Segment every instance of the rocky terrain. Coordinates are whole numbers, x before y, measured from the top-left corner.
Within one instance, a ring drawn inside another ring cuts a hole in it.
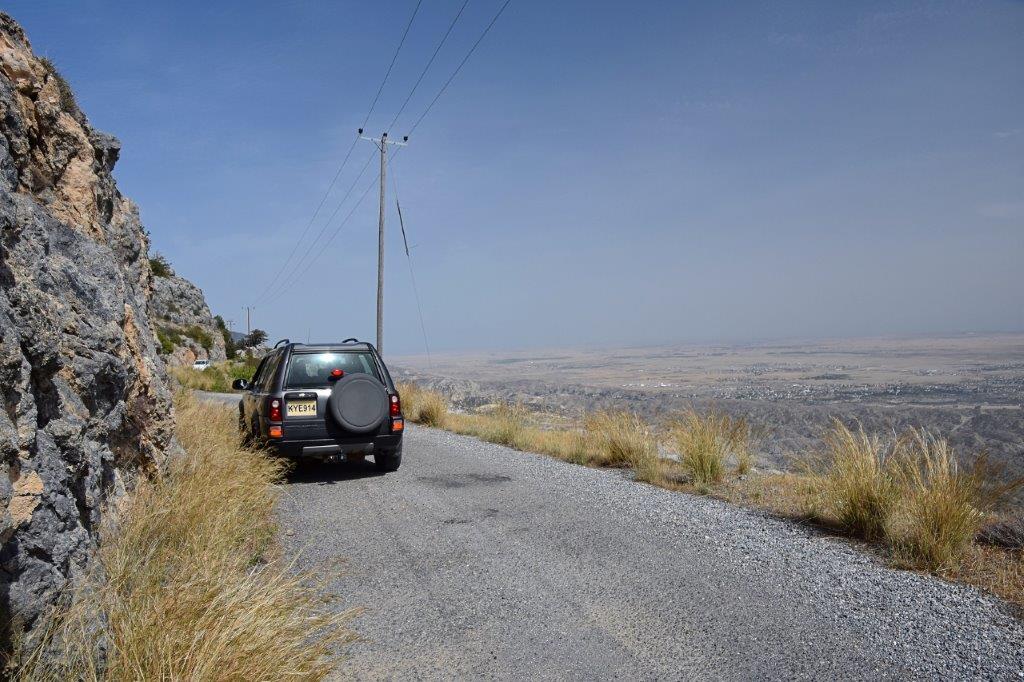
[[[137,477],[157,472],[175,448],[171,399],[148,302],[155,289],[145,234],[135,204],[120,194],[111,173],[121,148],[117,139],[91,128],[68,85],[49,62],[35,56],[22,29],[9,17],[0,13],[0,379],[0,622],[5,644],[14,630],[29,627],[67,581],[85,570],[102,522]]]
[[[160,349],[168,365],[189,366],[197,359],[220,361],[226,359],[224,338],[205,300],[203,293],[195,284],[175,274],[172,268],[161,260],[154,271],[150,301],[150,308],[156,328]]]

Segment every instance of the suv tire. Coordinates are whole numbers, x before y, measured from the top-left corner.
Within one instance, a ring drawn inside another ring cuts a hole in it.
[[[399,451],[392,451],[390,452],[377,452],[374,456],[374,462],[377,469],[384,472],[393,472],[398,470],[401,464],[403,454]]]

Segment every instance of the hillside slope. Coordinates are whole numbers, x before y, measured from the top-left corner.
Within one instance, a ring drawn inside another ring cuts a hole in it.
[[[225,344],[222,332],[216,323],[206,302],[202,291],[193,283],[175,273],[168,265],[161,263],[161,271],[154,274],[150,299],[150,308],[160,344],[159,349],[168,365],[177,366],[191,366],[195,360],[202,359],[221,361],[226,359]]]
[[[147,303],[153,287],[147,240],[136,206],[119,192],[111,173],[121,148],[117,139],[91,128],[67,84],[48,61],[36,57],[19,24],[0,13],[0,392],[0,615],[6,640],[14,629],[28,627],[69,578],[85,569],[106,509],[140,476],[157,472],[174,447],[171,398]]]

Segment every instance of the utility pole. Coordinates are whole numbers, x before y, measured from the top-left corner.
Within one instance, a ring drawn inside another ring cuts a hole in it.
[[[252,306],[245,306],[246,313],[247,331],[247,336],[251,335],[251,312],[253,308]]]
[[[385,203],[385,188],[387,149],[388,144],[403,146],[407,144],[408,136],[404,136],[402,142],[389,140],[387,132],[383,132],[380,138],[362,137],[363,130],[361,127],[358,131],[362,139],[374,142],[380,151],[380,190],[378,240],[377,298],[376,335],[376,346],[379,353],[383,355],[383,298],[384,278],[383,274],[384,264]]]

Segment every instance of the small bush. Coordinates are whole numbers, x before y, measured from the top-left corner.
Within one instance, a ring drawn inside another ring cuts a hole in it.
[[[729,461],[734,460],[736,471],[741,474],[746,473],[751,466],[750,443],[750,429],[746,420],[715,411],[702,415],[691,408],[671,424],[670,434],[680,456],[683,467],[694,483],[704,485],[722,482]]]
[[[157,339],[160,346],[159,350],[161,354],[166,355],[172,354],[174,350],[181,342],[181,338],[177,331],[170,328],[163,327],[157,329]]]
[[[149,260],[149,261],[153,275],[157,277],[170,277],[173,273],[172,269],[167,259],[162,255],[158,253],[154,253],[154,254]]]
[[[59,95],[59,102],[62,110],[68,113],[73,114],[78,108],[75,96],[73,90],[70,85],[51,60],[46,57],[40,57],[39,60],[47,70],[50,76],[55,80]]]
[[[978,460],[971,468],[961,468],[948,442],[922,431],[912,431],[907,436],[897,471],[902,496],[895,512],[890,518],[886,528],[896,561],[903,565],[935,571],[957,567],[964,554],[979,532],[988,513],[1000,507],[1017,484],[999,485],[989,473],[984,460]]]
[[[896,474],[897,443],[886,445],[877,436],[868,436],[860,426],[855,433],[836,418],[825,438],[825,450],[827,465],[825,476],[825,503],[843,528],[868,540],[878,540],[884,537],[889,518],[899,499],[900,492]]]
[[[213,348],[213,339],[210,334],[197,325],[194,325],[184,330],[183,334],[197,343],[208,352]]]
[[[588,416],[585,421],[584,431],[589,459],[588,464],[606,467],[629,467],[650,469],[650,465],[658,456],[655,442],[647,424],[634,413],[605,411]]]

